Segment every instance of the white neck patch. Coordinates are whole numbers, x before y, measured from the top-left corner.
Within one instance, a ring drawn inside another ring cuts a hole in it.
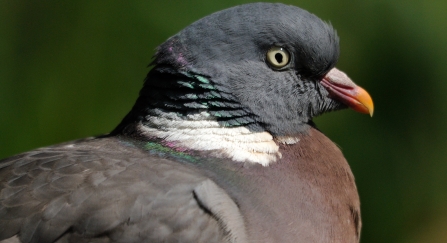
[[[172,147],[203,151],[210,151],[212,155],[221,158],[229,158],[238,162],[244,162],[257,163],[266,166],[277,161],[281,156],[278,144],[276,144],[271,134],[267,132],[253,132],[245,127],[222,127],[216,120],[210,120],[209,113],[203,112],[197,115],[188,116],[189,120],[176,119],[167,114],[163,116],[147,116],[145,120],[149,123],[139,125],[139,130],[143,132],[146,136],[159,138],[172,143]],[[297,138],[288,138],[286,144],[298,142]],[[278,140],[282,143],[285,142]]]

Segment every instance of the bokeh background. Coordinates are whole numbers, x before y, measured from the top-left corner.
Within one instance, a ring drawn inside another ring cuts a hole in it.
[[[447,243],[447,79],[447,1],[392,0],[341,0],[335,1],[301,0],[283,2],[307,9],[335,26],[341,39],[341,56],[337,67],[349,74],[352,79],[369,91],[375,102],[375,113],[373,118],[347,110],[324,115],[315,120],[319,128],[341,147],[355,174],[362,202],[363,229],[361,242]],[[111,131],[133,104],[141,87],[156,46],[192,22],[215,11],[250,1],[209,1],[205,0],[185,1],[132,1],[48,1],[0,0],[0,158],[39,147]]]

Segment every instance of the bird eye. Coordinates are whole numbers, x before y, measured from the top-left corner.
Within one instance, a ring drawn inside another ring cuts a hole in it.
[[[267,53],[267,60],[272,67],[275,68],[281,68],[285,66],[289,63],[290,57],[290,56],[287,50],[281,47],[273,47],[269,49]]]

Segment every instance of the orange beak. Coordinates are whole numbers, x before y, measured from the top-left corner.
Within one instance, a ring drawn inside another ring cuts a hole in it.
[[[321,81],[321,83],[328,91],[331,97],[343,103],[354,110],[358,112],[370,114],[371,118],[373,116],[374,108],[373,102],[371,96],[364,89],[357,85],[344,73],[335,68],[333,68]]]

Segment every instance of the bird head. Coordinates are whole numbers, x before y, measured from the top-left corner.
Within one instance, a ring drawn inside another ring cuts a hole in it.
[[[276,136],[289,136],[304,132],[308,128],[312,118],[323,113],[349,107],[359,112],[373,114],[373,104],[371,98],[366,91],[355,84],[347,75],[335,68],[339,55],[339,39],[333,27],[312,14],[297,7],[280,4],[264,3],[256,3],[238,6],[215,13],[197,21],[169,39],[158,48],[153,65],[158,72],[173,72],[206,79],[213,88],[219,94],[219,98],[239,105],[228,109],[240,108],[246,112],[254,122],[253,129],[261,128]],[[147,83],[154,83],[148,78]],[[172,71],[159,71],[168,69]]]

